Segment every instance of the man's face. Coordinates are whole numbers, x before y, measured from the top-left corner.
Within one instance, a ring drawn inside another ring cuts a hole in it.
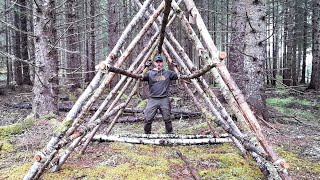
[[[158,70],[162,70],[164,66],[164,62],[162,61],[155,61],[154,64],[155,66]]]

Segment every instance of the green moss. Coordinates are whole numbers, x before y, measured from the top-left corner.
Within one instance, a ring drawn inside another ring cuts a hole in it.
[[[69,95],[69,100],[73,102],[74,102],[79,98],[77,96],[71,93]]]
[[[122,100],[127,100],[129,98],[128,95],[124,94],[121,94],[123,95],[119,98]]]
[[[320,163],[318,162],[313,162],[299,157],[298,153],[287,151],[281,148],[277,148],[277,152],[278,152],[280,157],[284,158],[289,164],[290,166],[289,170],[301,172],[320,173]]]
[[[277,106],[287,106],[291,104],[297,104],[305,106],[311,106],[320,107],[320,105],[318,103],[310,101],[297,99],[293,97],[289,97],[285,98],[268,98],[266,101],[268,105]]]
[[[48,120],[53,119],[57,117],[57,115],[51,112],[52,113],[49,113],[45,115],[42,116],[42,119]]]
[[[56,127],[54,131],[57,132],[55,133],[61,132],[65,130],[66,130],[66,128],[70,127],[72,125],[73,121],[74,120],[64,120],[57,128]]]
[[[266,101],[268,105],[277,106],[286,106],[291,103],[293,102],[294,98],[295,97],[289,97],[284,99],[278,98],[268,98]]]
[[[257,169],[249,168],[240,166],[238,167],[220,168],[221,169],[212,170],[208,170],[198,171],[199,173],[202,177],[202,179],[221,179],[236,180],[243,179],[248,180],[252,180],[265,179],[262,173],[261,174],[259,169]]]
[[[4,136],[18,134],[22,133],[26,129],[30,127],[34,124],[35,120],[32,118],[28,116],[23,122],[10,125],[2,126],[0,126],[0,136]]]
[[[182,167],[186,165],[176,154],[176,150],[181,151],[198,170],[203,179],[263,179],[263,176],[260,171],[251,160],[246,160],[241,157],[236,149],[229,145],[224,144],[222,145],[182,146],[170,147],[143,145],[135,145],[124,143],[110,143],[110,146],[112,154],[99,156],[105,161],[109,158],[116,157],[112,159],[118,162],[112,166],[97,162],[99,165],[88,168],[82,167],[78,165],[64,164],[59,172],[53,173],[49,172],[45,172],[42,177],[44,179],[120,179],[127,179],[131,180],[140,179],[152,180],[165,179],[172,179],[171,174],[176,166]],[[0,174],[11,174],[10,177],[0,175],[0,178],[9,179],[22,179],[32,164],[25,164],[23,165],[4,170],[0,170]],[[215,165],[213,166],[215,167],[203,168],[197,165],[201,162],[208,162]],[[222,154],[216,152],[222,152]]]
[[[318,115],[317,117],[314,113],[311,113],[313,112],[298,109],[294,109],[282,107],[276,107],[276,109],[280,112],[289,116],[295,116],[298,118],[296,119],[308,121],[313,120],[317,120]]]
[[[141,101],[140,101],[137,106],[137,108],[142,109],[144,109],[146,106],[148,102],[148,99],[146,99]]]
[[[0,179],[13,180],[19,179],[23,179],[23,178],[28,171],[31,166],[31,164],[27,163],[19,166],[13,166],[9,168],[0,170]]]
[[[283,99],[281,98],[269,98],[266,100],[268,105],[270,105],[274,107],[280,112],[287,115],[296,117],[297,119],[301,120],[310,121],[317,120],[317,117],[320,115],[315,111],[313,111],[295,108],[294,107],[298,105],[303,106],[305,106],[305,108],[312,107],[320,107],[317,103],[311,101],[296,99],[293,97],[288,97]]]
[[[12,144],[10,143],[9,138],[1,136],[0,137],[0,152],[1,152],[0,154],[8,153],[13,151],[14,149]]]

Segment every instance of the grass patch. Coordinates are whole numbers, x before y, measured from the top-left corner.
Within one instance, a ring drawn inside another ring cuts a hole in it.
[[[13,180],[19,179],[23,179],[24,176],[27,172],[31,166],[31,164],[27,163],[19,166],[13,166],[9,168],[0,170],[0,179]]]
[[[14,151],[13,145],[10,143],[10,139],[7,137],[0,136],[0,152],[1,152],[0,154],[8,153]]]
[[[289,116],[293,116],[300,120],[309,121],[316,121],[318,116],[320,115],[317,111],[313,111],[312,109],[317,109],[315,108],[320,107],[320,105],[315,102],[304,100],[297,99],[293,97],[289,97],[285,98],[268,98],[266,101],[268,105],[272,106],[280,112]]]
[[[137,108],[140,109],[144,109],[146,106],[148,102],[148,99],[146,99],[141,101],[137,104]]]
[[[283,157],[290,165],[289,171],[290,170],[306,173],[306,172],[311,173],[320,173],[320,163],[318,162],[313,162],[299,157],[298,153],[293,152],[284,150],[283,148],[277,148],[277,152],[279,153],[280,157]]]
[[[20,134],[24,132],[24,130],[32,126],[35,122],[36,121],[32,118],[26,118],[23,122],[10,125],[2,126],[0,126],[0,136],[7,136],[11,135]]]
[[[247,160],[241,157],[238,151],[229,144],[215,145],[189,146],[182,146],[170,147],[143,145],[135,145],[124,143],[110,143],[112,155],[103,156],[99,161],[108,161],[108,158],[117,161],[119,161],[112,165],[97,162],[97,165],[89,168],[71,164],[64,164],[59,172],[53,173],[48,171],[43,174],[42,179],[104,179],[108,180],[119,179],[125,179],[132,180],[139,179],[144,180],[172,179],[172,173],[176,173],[177,169],[170,169],[173,167],[184,167],[185,163],[180,159],[176,153],[176,149],[182,152],[198,170],[203,179],[263,179],[263,175],[255,164],[251,159]],[[31,166],[31,163],[0,170],[0,179],[6,179],[10,180],[17,179],[22,179],[23,177]],[[207,162],[210,164],[214,164],[214,168],[207,168],[200,165],[203,162]]]
[[[320,105],[315,102],[304,100],[297,99],[293,97],[289,97],[285,98],[268,98],[266,101],[268,105],[275,106],[287,106],[291,104],[297,104],[305,106],[309,106],[320,107]]]

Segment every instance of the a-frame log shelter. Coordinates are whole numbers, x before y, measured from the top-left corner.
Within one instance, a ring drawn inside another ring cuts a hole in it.
[[[236,84],[230,75],[223,61],[225,54],[217,49],[202,19],[200,14],[192,0],[182,0],[187,8],[188,15],[194,22],[199,31],[204,44],[199,39],[186,17],[184,12],[178,7],[181,1],[169,0],[165,0],[155,9],[151,8],[152,0],[145,0],[142,5],[138,0],[134,0],[135,4],[139,7],[139,11],[133,18],[122,34],[117,43],[105,60],[100,63],[96,75],[83,93],[78,99],[50,140],[44,149],[36,153],[35,158],[35,162],[25,176],[24,179],[38,179],[47,168],[56,171],[61,167],[76,147],[82,146],[81,151],[83,153],[102,123],[107,121],[110,123],[106,133],[110,132],[116,121],[123,112],[133,96],[137,91],[140,83],[139,77],[146,72],[147,68],[140,72],[145,63],[152,55],[159,42],[162,41],[160,37],[164,37],[163,44],[160,49],[170,63],[174,61],[182,69],[181,72],[175,67],[175,71],[180,74],[184,74],[181,78],[191,79],[191,84],[181,82],[188,94],[192,98],[195,105],[205,116],[208,120],[209,125],[214,122],[225,130],[242,153],[250,155],[254,158],[261,170],[268,179],[291,179],[287,173],[288,164],[277,155],[263,134],[255,116],[246,102],[244,97]],[[176,17],[181,21],[183,26],[188,37],[194,44],[197,54],[205,65],[203,69],[198,71],[182,47],[170,31],[170,25]],[[213,75],[215,82],[219,85],[221,92],[240,124],[237,126],[229,114],[209,87],[206,81],[201,75],[208,71]],[[148,43],[135,59],[131,63],[129,68],[125,69],[120,69],[143,35],[152,27],[155,32]],[[117,71],[127,75],[122,77],[109,93],[94,114],[90,117],[88,111],[102,94],[109,84],[115,75],[115,73],[110,71]],[[143,16],[148,18],[146,23],[126,48],[120,56],[119,52],[128,36],[138,22],[142,20]],[[165,36],[163,32],[165,28],[161,28],[157,25],[161,23],[161,15],[166,7],[171,7],[170,14],[165,14],[168,18],[168,22],[165,22],[166,28]],[[125,102],[120,103],[119,100],[127,88],[134,86]],[[189,85],[192,85],[197,91],[206,105],[201,104],[190,89]]]

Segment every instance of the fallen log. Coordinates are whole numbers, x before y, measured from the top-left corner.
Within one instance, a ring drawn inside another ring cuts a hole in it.
[[[202,113],[198,112],[194,112],[189,110],[177,109],[172,109],[171,112],[174,116],[181,115],[184,117],[200,117]],[[5,104],[6,106],[15,108],[24,109],[32,109],[32,103],[30,102],[19,102],[19,103],[11,105],[9,104]],[[68,102],[64,102],[59,104],[59,111],[67,112],[72,109],[73,103],[69,101]],[[143,113],[144,109],[137,109],[129,108],[125,108],[123,112],[128,114],[131,113]],[[90,108],[90,111],[97,111],[98,107],[94,106]]]
[[[166,138],[169,139],[195,139],[210,138],[214,138],[214,136],[213,135],[209,135],[193,134],[189,135],[183,134],[117,134],[113,136],[132,138],[139,138],[156,139]],[[223,137],[225,138],[229,136],[227,133],[223,133],[225,134],[220,134],[219,137]]]
[[[120,123],[130,123],[141,122],[145,120],[145,117],[143,116],[124,116],[120,118],[115,122]],[[180,118],[188,119],[195,118],[199,118],[202,116],[193,116],[178,114],[171,114],[171,120],[182,119]],[[155,118],[155,120],[162,120],[162,116],[161,115],[157,115]]]
[[[231,142],[231,138],[209,138],[191,139],[171,138],[154,138],[150,139],[146,138],[124,137],[121,137],[121,135],[95,135],[92,140],[93,140],[101,142],[123,142],[137,144],[143,144],[162,145],[162,146],[169,145],[195,145],[212,144],[216,144],[227,143]]]
[[[197,171],[191,164],[185,156],[179,151],[176,152],[180,158],[184,161],[187,167],[190,172],[190,173],[193,177],[195,180],[201,180],[201,176],[199,175]]]

